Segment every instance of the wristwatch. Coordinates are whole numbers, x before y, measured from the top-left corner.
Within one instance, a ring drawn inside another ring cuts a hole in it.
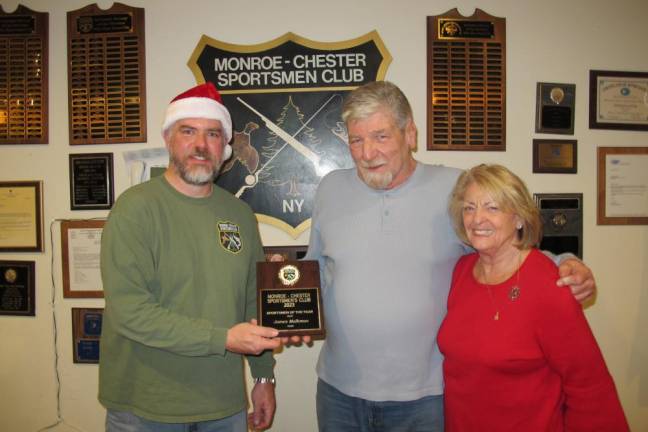
[[[277,384],[276,383],[276,381],[274,377],[256,377],[258,378],[254,378],[254,384],[262,384],[269,383],[273,385]]]

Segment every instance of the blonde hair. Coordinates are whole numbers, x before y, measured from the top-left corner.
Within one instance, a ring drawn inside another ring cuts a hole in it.
[[[459,177],[452,192],[449,207],[449,212],[456,234],[464,243],[470,244],[463,223],[463,209],[466,190],[474,183],[495,200],[503,211],[514,213],[519,217],[522,223],[522,228],[518,230],[516,247],[520,249],[527,249],[538,244],[542,235],[542,224],[539,211],[526,186],[520,178],[504,166],[493,164],[481,164],[466,171]]]

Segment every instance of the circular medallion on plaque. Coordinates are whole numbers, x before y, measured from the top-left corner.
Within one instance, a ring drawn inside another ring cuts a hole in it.
[[[550,94],[550,98],[554,103],[558,105],[561,104],[565,97],[565,93],[563,89],[559,87],[555,87],[551,89]]]
[[[293,265],[286,265],[281,267],[278,273],[278,276],[283,285],[290,286],[294,285],[298,281],[300,277],[300,273],[298,268]]]
[[[9,283],[13,283],[15,282],[17,278],[17,274],[15,270],[11,268],[7,269],[4,276],[5,276],[5,280]]]

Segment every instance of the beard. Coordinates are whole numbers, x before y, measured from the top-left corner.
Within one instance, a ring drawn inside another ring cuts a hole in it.
[[[181,179],[187,183],[192,185],[201,186],[213,182],[220,170],[222,163],[220,160],[214,161],[209,154],[210,153],[200,150],[196,150],[190,155],[183,159],[173,153],[171,155],[171,162],[176,169]],[[196,156],[201,157],[211,162],[212,168],[201,166],[197,166],[190,168],[186,161],[190,156]]]
[[[373,160],[371,161],[358,161],[357,166],[357,170],[360,177],[363,182],[373,189],[384,190],[392,183],[393,177],[393,173],[389,171],[381,173],[371,172],[369,168],[377,167],[387,162],[380,160]]]

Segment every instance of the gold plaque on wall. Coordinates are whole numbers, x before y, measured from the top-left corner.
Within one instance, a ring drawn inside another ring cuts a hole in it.
[[[68,36],[69,129],[71,145],[86,144],[146,142],[145,36],[144,9],[132,7],[115,2],[110,9],[102,10],[95,4],[67,13]]]
[[[48,142],[48,82],[47,78],[48,64],[48,13],[35,12],[21,5],[12,13],[6,13],[0,8],[0,144],[44,144]]]
[[[505,121],[505,83],[505,19],[492,16],[479,9],[470,17],[465,17],[455,8],[442,15],[427,17],[428,42],[427,49],[427,120],[427,150],[488,150],[505,151]]]

